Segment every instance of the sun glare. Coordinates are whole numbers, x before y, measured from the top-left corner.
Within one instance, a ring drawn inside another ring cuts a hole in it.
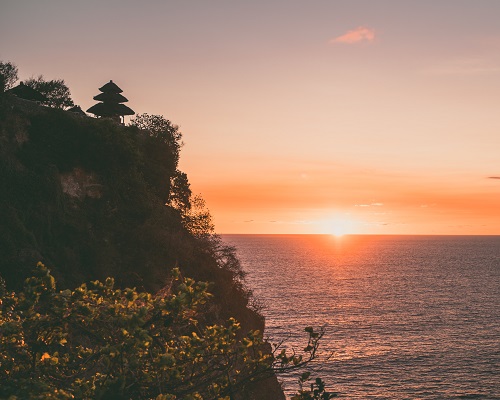
[[[347,234],[354,234],[359,233],[356,226],[357,225],[356,221],[350,219],[342,216],[343,217],[337,217],[331,218],[326,221],[324,225],[324,233],[330,234],[337,237],[340,237]]]

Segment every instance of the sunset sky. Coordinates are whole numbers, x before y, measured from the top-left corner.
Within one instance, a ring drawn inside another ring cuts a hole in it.
[[[112,78],[124,91],[129,106],[138,113],[161,114],[180,126],[184,139],[180,168],[188,174],[194,193],[201,193],[213,215],[218,233],[373,233],[396,234],[500,234],[500,0],[258,0],[110,1],[0,0],[0,60],[17,63],[21,80],[41,74],[47,79],[64,78],[76,104],[87,110],[101,86]]]

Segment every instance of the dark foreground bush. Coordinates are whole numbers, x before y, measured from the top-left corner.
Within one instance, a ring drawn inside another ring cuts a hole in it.
[[[55,281],[46,267],[39,262],[32,277],[26,280],[24,290],[18,293],[6,291],[3,284],[0,290],[0,398],[20,398],[59,399],[80,398],[103,399],[237,399],[249,383],[266,378],[277,372],[300,368],[315,358],[321,334],[308,327],[309,340],[303,356],[282,351],[266,352],[261,333],[255,330],[240,338],[238,321],[231,319],[224,325],[207,325],[203,323],[203,309],[211,296],[205,283],[182,277],[178,270],[173,270],[170,284],[158,293],[138,292],[134,289],[116,289],[112,277],[103,282],[96,281],[82,285],[74,290],[56,291]],[[294,399],[329,399],[332,395],[325,391],[321,381],[317,380],[310,390],[301,390]],[[310,376],[306,373],[300,378],[304,384]]]

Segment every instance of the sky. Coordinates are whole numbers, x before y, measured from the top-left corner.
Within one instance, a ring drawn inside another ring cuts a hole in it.
[[[16,63],[21,80],[41,74],[47,79],[64,79],[71,91],[73,100],[85,110],[96,102],[91,99],[110,78],[121,87],[135,113],[161,114],[179,126],[184,140],[179,168],[188,174],[193,192],[202,194],[213,216],[217,233],[500,234],[500,0],[228,0],[140,1],[0,0],[0,60]]]

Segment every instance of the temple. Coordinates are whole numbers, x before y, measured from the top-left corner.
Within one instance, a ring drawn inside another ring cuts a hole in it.
[[[26,85],[22,81],[18,85],[6,91],[20,98],[27,100],[39,102],[43,102],[47,101],[47,98],[37,90],[30,87]]]
[[[111,80],[100,88],[101,93],[92,98],[100,102],[98,103],[88,109],[87,112],[91,113],[99,117],[108,118],[112,119],[124,125],[125,119],[125,115],[135,115],[134,111],[122,103],[126,102],[129,100],[120,93],[124,92]]]

